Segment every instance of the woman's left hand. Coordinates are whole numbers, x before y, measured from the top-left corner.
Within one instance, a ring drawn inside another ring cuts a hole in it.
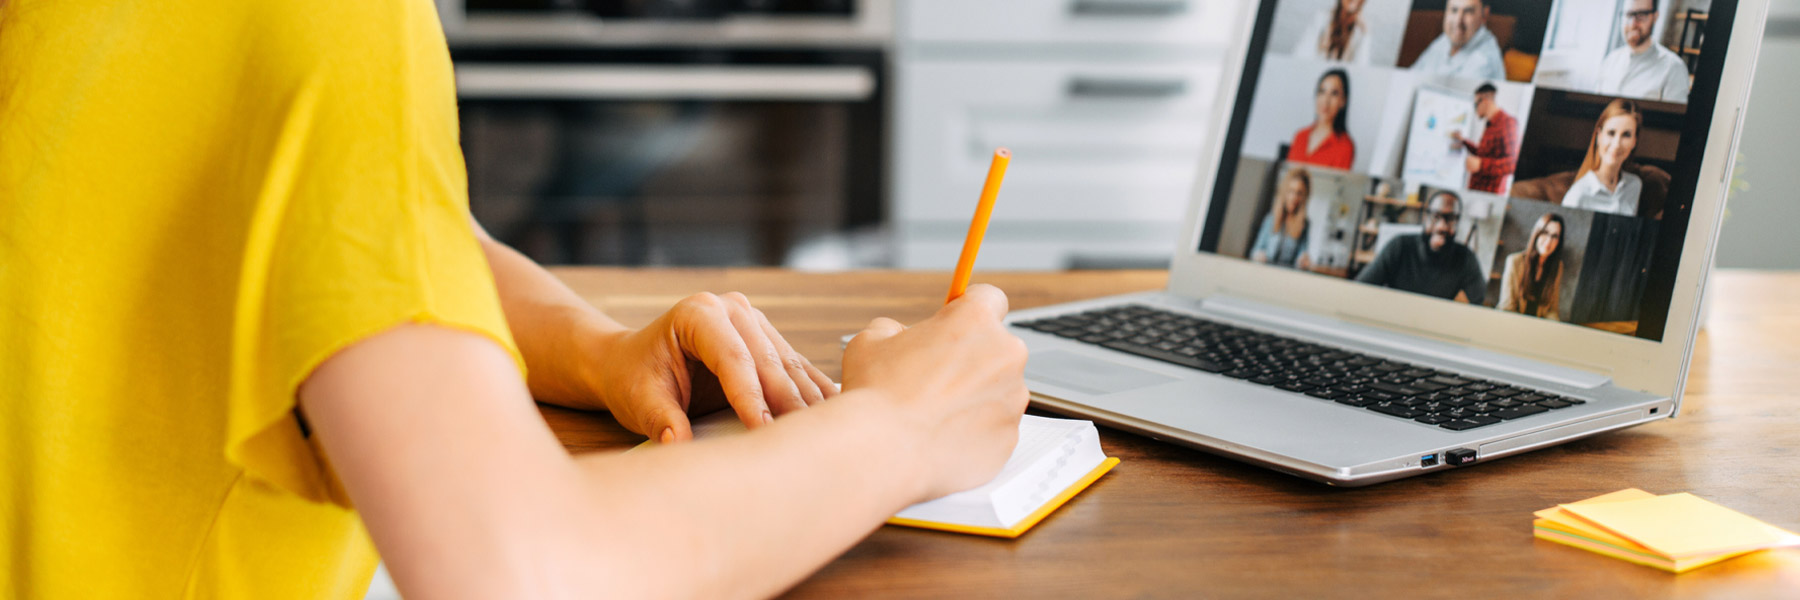
[[[692,438],[688,416],[704,414],[729,405],[745,425],[753,429],[771,422],[775,416],[801,409],[837,394],[836,385],[790,345],[744,295],[735,292],[719,295],[704,293],[685,298],[645,328],[608,333],[597,340],[586,366],[590,388],[599,401],[627,428],[666,443]]]

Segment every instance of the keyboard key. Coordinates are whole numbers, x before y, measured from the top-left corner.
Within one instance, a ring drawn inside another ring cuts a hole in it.
[[[1429,413],[1416,417],[1414,420],[1421,423],[1432,425],[1440,424],[1452,420],[1448,417],[1437,413]]]
[[[1358,407],[1363,407],[1377,402],[1376,400],[1363,396],[1353,396],[1340,397],[1335,401],[1341,404]]]
[[[1397,396],[1410,396],[1424,393],[1420,390],[1405,386],[1393,384],[1385,381],[1371,383],[1369,386],[1372,389],[1393,394]]]
[[[1204,371],[1215,373],[1225,371],[1224,366],[1197,358],[1184,356],[1150,347],[1121,341],[1113,341],[1102,344],[1102,346],[1136,355],[1155,359]]]
[[[1332,400],[1345,396],[1346,393],[1326,388],[1319,388],[1305,392],[1309,396],[1323,399]]]
[[[1276,388],[1291,391],[1300,392],[1304,392],[1313,388],[1312,386],[1300,381],[1286,381],[1275,385]]]
[[[1420,411],[1407,407],[1389,403],[1378,403],[1365,407],[1369,410],[1403,418],[1413,418],[1424,414]]]
[[[1494,424],[1502,421],[1501,419],[1483,416],[1474,416],[1445,422],[1438,426],[1456,431],[1461,431]]]
[[[1452,376],[1439,375],[1429,378],[1429,381],[1449,387],[1455,387],[1465,385],[1472,382],[1468,380]]]
[[[1585,404],[1587,402],[1578,398],[1570,397],[1555,397],[1554,399],[1559,401],[1566,402],[1570,404],[1577,405]]]
[[[1557,409],[1572,406],[1570,403],[1557,400],[1549,400],[1547,399],[1536,402],[1535,405],[1548,409]]]
[[[1524,405],[1522,406],[1495,411],[1492,415],[1500,419],[1511,420],[1540,413],[1546,412],[1550,409],[1537,405]]]

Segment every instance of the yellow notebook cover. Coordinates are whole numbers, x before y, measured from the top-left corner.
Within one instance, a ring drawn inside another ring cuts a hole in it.
[[[1097,466],[1019,520],[1009,528],[990,527],[895,516],[886,521],[887,524],[1001,538],[1017,538],[1113,468],[1121,460],[1113,457],[1103,457]],[[694,439],[702,439],[743,433],[747,430],[731,411],[721,411],[691,422]],[[1021,447],[1031,437],[1028,432],[1045,430],[1042,426],[1033,429],[1032,422],[1073,424],[1080,423],[1087,430],[1085,436],[1095,438],[1094,427],[1089,422],[1046,418],[1027,415],[1021,422]],[[647,440],[630,451],[659,445],[655,440]],[[1092,442],[1092,451],[1097,454],[1101,451],[1096,438]],[[1015,447],[1015,458],[1021,449]]]
[[[1121,461],[1115,457],[1109,457],[1080,479],[1010,528],[1005,529],[910,519],[895,517],[889,519],[886,523],[892,525],[938,530],[959,533],[1006,538],[1017,538],[1113,468]]]
[[[1677,559],[1768,548],[1779,544],[1782,537],[1779,531],[1751,517],[1686,493],[1679,493],[1650,498],[1612,502],[1567,504],[1560,508],[1591,525],[1644,546],[1659,554]]]

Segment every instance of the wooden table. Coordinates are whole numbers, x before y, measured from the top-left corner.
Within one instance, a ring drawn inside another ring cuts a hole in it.
[[[1679,418],[1472,467],[1358,489],[1338,489],[1103,428],[1102,446],[1123,463],[1022,538],[1008,541],[885,526],[789,593],[794,597],[845,598],[870,597],[1393,597],[1637,597],[1800,598],[1800,549],[1760,553],[1678,576],[1532,538],[1531,511],[1632,486],[1660,494],[1686,490],[1793,531],[1800,527],[1800,274],[1725,272],[1715,276],[1711,319],[1697,346],[1689,389]],[[587,299],[631,326],[645,323],[683,296],[700,290],[744,292],[800,350],[835,378],[839,368],[839,337],[882,315],[908,322],[925,317],[941,302],[948,276],[941,273],[879,272],[807,274],[770,270],[634,270],[581,268],[554,271]],[[1009,292],[1014,308],[1163,287],[1162,271],[979,275]],[[643,441],[606,417],[546,407],[545,416],[571,450],[619,450]]]

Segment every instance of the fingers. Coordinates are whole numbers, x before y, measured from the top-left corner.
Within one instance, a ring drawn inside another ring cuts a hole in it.
[[[721,296],[727,305],[727,315],[752,354],[765,401],[773,416],[804,408],[806,404],[797,381],[790,374],[785,364],[786,360],[764,328],[766,320],[749,302],[742,293],[731,292]]]
[[[835,385],[803,356],[796,352],[791,345],[774,327],[759,309],[753,312],[760,322],[765,335],[774,345],[788,374],[799,389],[803,402],[808,405],[814,404],[832,396],[835,392]]]
[[[752,429],[759,427],[773,417],[767,404],[757,362],[757,354],[751,350],[731,317],[726,302],[713,294],[698,294],[682,301],[672,312],[680,346],[716,376],[722,391],[741,420]]]

